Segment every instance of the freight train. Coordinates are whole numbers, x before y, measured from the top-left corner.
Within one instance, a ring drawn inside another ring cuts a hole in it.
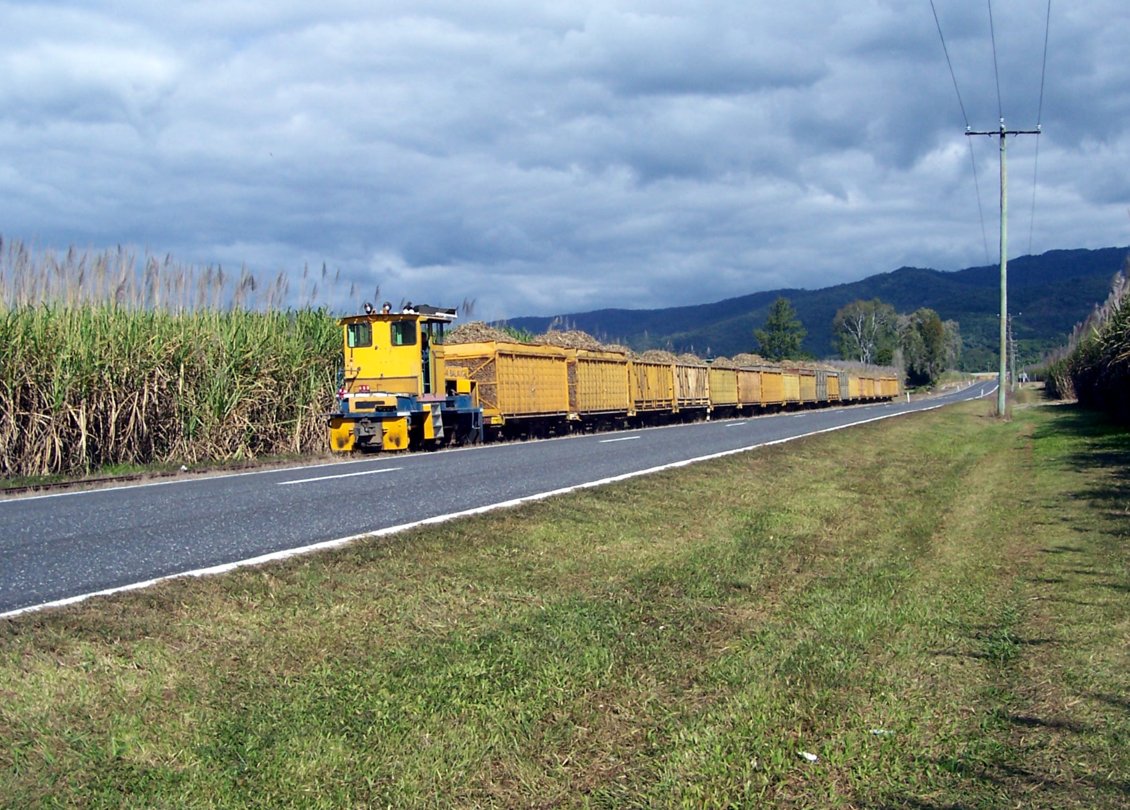
[[[447,445],[476,443],[500,436],[525,437],[742,415],[786,409],[889,400],[899,396],[899,380],[891,374],[780,366],[726,367],[695,363],[643,361],[620,351],[574,349],[502,341],[444,344],[445,331],[456,318],[456,310],[427,306],[407,307],[401,312],[377,312],[367,305],[365,314],[341,318],[343,357],[335,410],[328,416],[329,443],[332,451],[429,449]]]

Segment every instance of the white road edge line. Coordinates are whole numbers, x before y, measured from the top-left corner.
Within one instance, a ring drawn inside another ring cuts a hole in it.
[[[277,482],[276,485],[287,485],[300,484],[320,481],[359,476],[377,474],[391,472],[401,470],[401,467],[393,467],[366,471],[301,479]]]
[[[32,612],[75,604],[91,598],[147,588],[165,581],[189,577],[201,577],[221,574],[245,567],[251,567],[348,545],[362,539],[387,537],[419,527],[442,524],[461,518],[484,514],[579,491],[746,452],[763,447],[782,444],[810,436],[831,432],[909,414],[920,413],[944,407],[944,403],[918,409],[882,415],[859,421],[809,432],[792,437],[768,441],[576,485],[394,526],[291,549],[283,550],[242,560],[165,576],[16,609],[0,614],[0,619],[13,617]]]
[[[600,440],[599,444],[600,443],[612,443],[626,441],[637,440],[641,438],[641,437],[637,435],[622,437]]]

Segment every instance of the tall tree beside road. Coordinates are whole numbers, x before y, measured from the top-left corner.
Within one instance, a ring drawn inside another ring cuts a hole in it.
[[[894,307],[876,298],[869,301],[856,300],[838,309],[833,322],[833,328],[837,337],[842,358],[869,364],[890,365],[898,342],[898,316]]]
[[[937,381],[954,352],[954,339],[958,339],[956,322],[943,323],[937,312],[928,308],[921,308],[907,316],[899,316],[900,345],[905,359],[907,381],[912,385],[930,385]]]
[[[763,329],[754,330],[754,335],[759,344],[761,354],[771,360],[798,359],[804,356],[801,347],[807,332],[789,300],[783,297],[778,297],[771,306]]]

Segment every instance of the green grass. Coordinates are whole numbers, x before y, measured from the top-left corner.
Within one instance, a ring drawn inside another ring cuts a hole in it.
[[[1130,438],[1069,407],[1023,407],[1001,423],[980,403],[881,423],[290,562],[199,581],[184,581],[0,623],[0,801],[11,806],[484,806],[1121,807],[1130,798],[1130,643],[1127,551]]]

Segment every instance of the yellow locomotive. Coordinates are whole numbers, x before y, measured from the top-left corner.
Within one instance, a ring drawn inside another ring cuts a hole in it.
[[[401,450],[458,442],[476,442],[482,439],[482,413],[473,395],[473,384],[464,376],[449,376],[445,370],[443,339],[445,328],[456,316],[455,310],[427,306],[407,307],[399,313],[375,312],[368,305],[366,314],[342,318],[343,358],[336,410],[329,416],[329,441],[332,451],[345,452],[362,449]]]
[[[893,399],[901,393],[898,378],[886,373],[782,366],[720,367],[697,363],[642,361],[619,351],[599,351],[499,341],[444,345],[445,328],[456,318],[455,310],[421,306],[395,313],[371,311],[342,319],[343,369],[336,410],[329,418],[329,446],[338,453],[362,449],[399,450],[478,442],[497,435],[530,436],[725,416]]]

